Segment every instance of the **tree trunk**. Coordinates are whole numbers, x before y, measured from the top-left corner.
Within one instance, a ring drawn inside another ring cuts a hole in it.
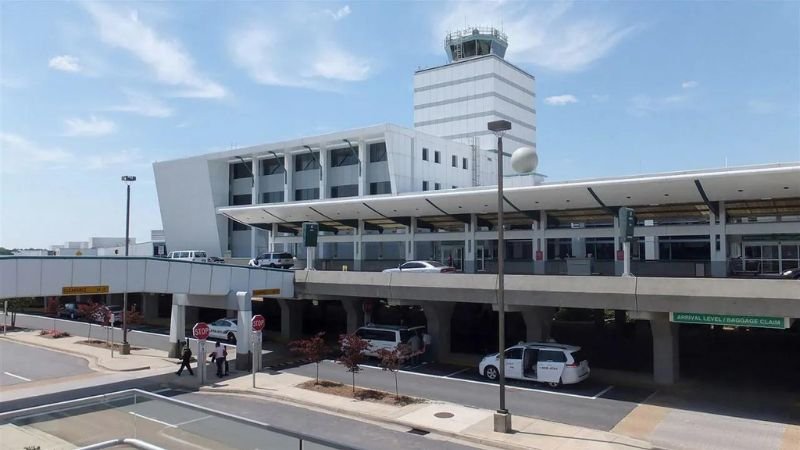
[[[16,314],[15,310],[14,312],[13,310],[11,313],[11,327],[14,328],[15,328]]]
[[[399,393],[398,380],[397,371],[394,372],[395,377],[396,389],[396,399],[398,399],[400,398]]]
[[[352,378],[353,382],[352,387],[353,385],[353,394],[355,397],[355,371],[353,371],[352,374]]]
[[[319,362],[317,362],[316,365],[316,383],[314,384],[318,385],[319,383]]]

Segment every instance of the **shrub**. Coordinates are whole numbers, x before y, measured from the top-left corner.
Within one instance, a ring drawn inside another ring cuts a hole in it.
[[[382,349],[378,351],[378,356],[380,360],[380,365],[383,370],[392,372],[395,378],[396,394],[395,398],[400,400],[397,372],[411,353],[410,347],[406,344],[398,344],[393,350]]]
[[[360,369],[360,364],[364,358],[363,352],[368,348],[369,343],[354,333],[352,334],[344,334],[340,335],[339,339],[342,355],[336,360],[346,367],[348,371],[352,373],[352,377],[353,395],[355,395],[355,375]]]

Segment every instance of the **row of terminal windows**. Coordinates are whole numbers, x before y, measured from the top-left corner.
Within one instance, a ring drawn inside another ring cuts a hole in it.
[[[351,149],[349,148],[335,149],[330,152],[330,167],[339,167],[351,165],[356,165],[358,161],[357,157],[358,149]],[[318,156],[318,152],[314,154],[304,153],[294,155],[295,172],[311,170],[316,170],[320,168]],[[260,161],[261,171],[262,176],[278,174],[284,170],[284,157],[271,158]],[[385,142],[378,142],[380,143],[369,144],[369,160],[371,163],[387,161],[387,151]],[[251,177],[252,162],[246,162],[242,163],[237,163],[232,165],[232,175],[233,179],[247,178]]]
[[[422,152],[422,159],[428,162],[429,158],[429,149],[423,147]],[[441,164],[441,155],[440,151],[434,151],[434,163]],[[451,167],[458,167],[458,155],[451,155]],[[468,168],[468,162],[467,158],[462,158],[462,169],[467,170]]]
[[[350,197],[358,195],[358,184],[352,184],[350,185],[334,186],[330,188],[330,198]],[[319,198],[319,188],[311,188],[307,189],[295,189],[295,200],[311,200]],[[383,182],[374,182],[369,184],[370,195],[374,195],[387,194],[391,193],[391,186],[389,181]],[[278,203],[284,201],[284,191],[275,191],[262,193],[262,203]],[[251,194],[232,195],[231,205],[249,205],[253,202]]]
[[[430,183],[427,181],[422,181],[422,191],[426,191],[430,190]],[[441,184],[437,182],[438,183],[434,183],[434,190],[440,190],[441,188]],[[452,187],[455,188],[455,186]]]

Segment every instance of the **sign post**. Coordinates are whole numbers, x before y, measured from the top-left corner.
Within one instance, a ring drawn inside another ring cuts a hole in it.
[[[7,324],[6,326],[7,321],[8,301],[9,300],[4,300],[3,317],[3,333],[5,336],[7,329]]]
[[[200,377],[200,385],[204,384],[206,379],[206,367],[205,344],[210,332],[209,326],[203,322],[199,322],[192,328],[193,335],[198,342],[198,363],[197,367]]]
[[[252,366],[253,388],[256,388],[256,381],[257,363],[260,363],[261,357],[261,347],[262,331],[265,325],[265,318],[261,315],[254,315],[251,320],[252,332],[252,343],[253,347],[252,352]]]

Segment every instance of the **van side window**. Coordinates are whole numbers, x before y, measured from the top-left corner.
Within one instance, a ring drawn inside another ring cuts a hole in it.
[[[539,353],[538,361],[555,362],[566,362],[566,356],[563,351],[547,350],[540,350]]]
[[[508,359],[513,359],[518,360],[522,359],[522,348],[514,348],[507,350],[505,353],[505,358]]]

